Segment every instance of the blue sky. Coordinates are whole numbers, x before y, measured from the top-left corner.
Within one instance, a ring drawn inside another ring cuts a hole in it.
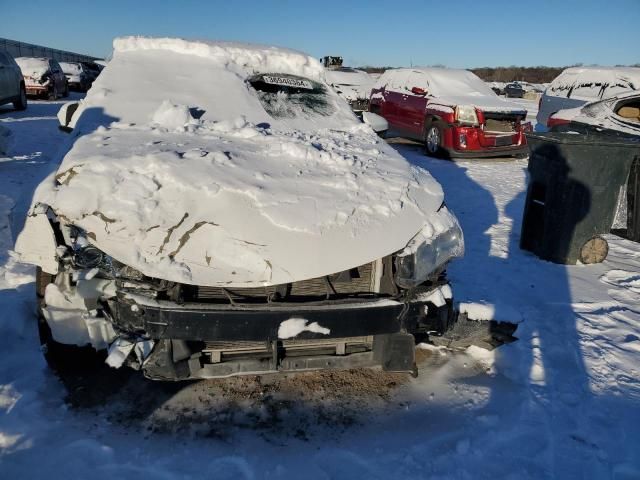
[[[317,57],[329,54],[343,56],[349,65],[405,66],[442,64],[451,67],[534,65],[562,66],[576,63],[609,65],[640,63],[640,0],[543,0],[525,1],[509,0],[369,1],[327,0],[310,2],[281,0],[206,1],[130,0],[81,1],[73,0],[0,0],[0,10],[3,19],[0,36],[102,57],[110,54],[112,37],[123,35],[146,35],[229,40],[279,45],[301,50]]]

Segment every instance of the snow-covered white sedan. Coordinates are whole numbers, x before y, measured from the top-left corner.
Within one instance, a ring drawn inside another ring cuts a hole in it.
[[[444,273],[447,261],[464,253],[462,233],[455,217],[447,210],[442,189],[426,170],[413,166],[379,138],[326,83],[320,62],[304,54],[278,48],[160,38],[116,38],[113,58],[80,105],[66,105],[59,116],[72,135],[57,172],[40,185],[16,248],[24,261],[38,266],[39,326],[46,357],[56,369],[87,349],[105,352],[108,365],[140,368],[149,378],[170,380],[329,368],[378,367],[391,371],[414,372],[414,343],[452,326],[452,294]]]

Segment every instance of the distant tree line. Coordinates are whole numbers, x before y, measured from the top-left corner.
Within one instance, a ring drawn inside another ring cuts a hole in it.
[[[494,81],[500,82],[519,81],[523,81],[531,83],[546,83],[550,82],[562,72],[566,67],[548,67],[544,66],[526,67],[510,66],[508,67],[484,67],[468,69],[485,81],[491,82]],[[361,67],[361,69],[371,73],[381,73],[393,67],[368,67]],[[639,67],[640,64],[634,64],[633,67]],[[571,65],[574,66],[582,66],[582,64]],[[441,67],[444,65],[434,65],[433,66]]]
[[[521,67],[512,66],[508,67],[484,67],[471,69],[471,71],[485,81],[507,82],[517,80],[532,83],[546,83],[550,82],[560,74],[566,67],[546,67],[542,66],[530,67]]]

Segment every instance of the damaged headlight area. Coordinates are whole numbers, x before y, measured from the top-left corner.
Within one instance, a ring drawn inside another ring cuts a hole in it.
[[[396,272],[395,281],[401,288],[412,288],[424,282],[451,259],[457,257],[462,257],[464,253],[464,241],[462,231],[456,219],[444,207],[445,213],[451,220],[451,226],[447,229],[434,237],[420,232],[409,244],[405,249],[396,256],[395,262]]]
[[[71,264],[75,269],[84,270],[94,270],[94,273],[103,278],[132,280],[141,281],[145,278],[143,274],[135,269],[119,262],[88,242],[87,235],[81,228],[71,226],[68,234],[70,247],[69,251],[70,255],[69,257]]]

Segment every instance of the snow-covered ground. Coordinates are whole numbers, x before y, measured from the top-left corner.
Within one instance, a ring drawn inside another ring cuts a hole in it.
[[[372,372],[351,372],[301,375],[279,379],[240,379],[168,385],[144,381],[135,373],[112,374],[93,382],[83,379],[63,385],[46,367],[39,351],[33,308],[33,269],[16,264],[10,253],[36,185],[56,167],[48,161],[67,136],[57,130],[55,114],[61,102],[32,102],[25,113],[0,107],[0,124],[14,133],[12,152],[0,160],[0,478],[124,479],[129,478],[329,479],[338,478],[532,478],[640,479],[640,245],[610,236],[611,252],[603,265],[565,267],[544,262],[518,248],[526,181],[526,161],[445,162],[425,157],[419,147],[399,142],[394,147],[414,164],[427,168],[443,185],[448,206],[457,214],[466,235],[467,256],[453,263],[449,270],[457,301],[490,304],[496,315],[521,320],[516,342],[490,353],[476,348],[458,354],[433,348],[422,350],[420,376],[416,379]],[[534,108],[535,102],[516,100]]]

